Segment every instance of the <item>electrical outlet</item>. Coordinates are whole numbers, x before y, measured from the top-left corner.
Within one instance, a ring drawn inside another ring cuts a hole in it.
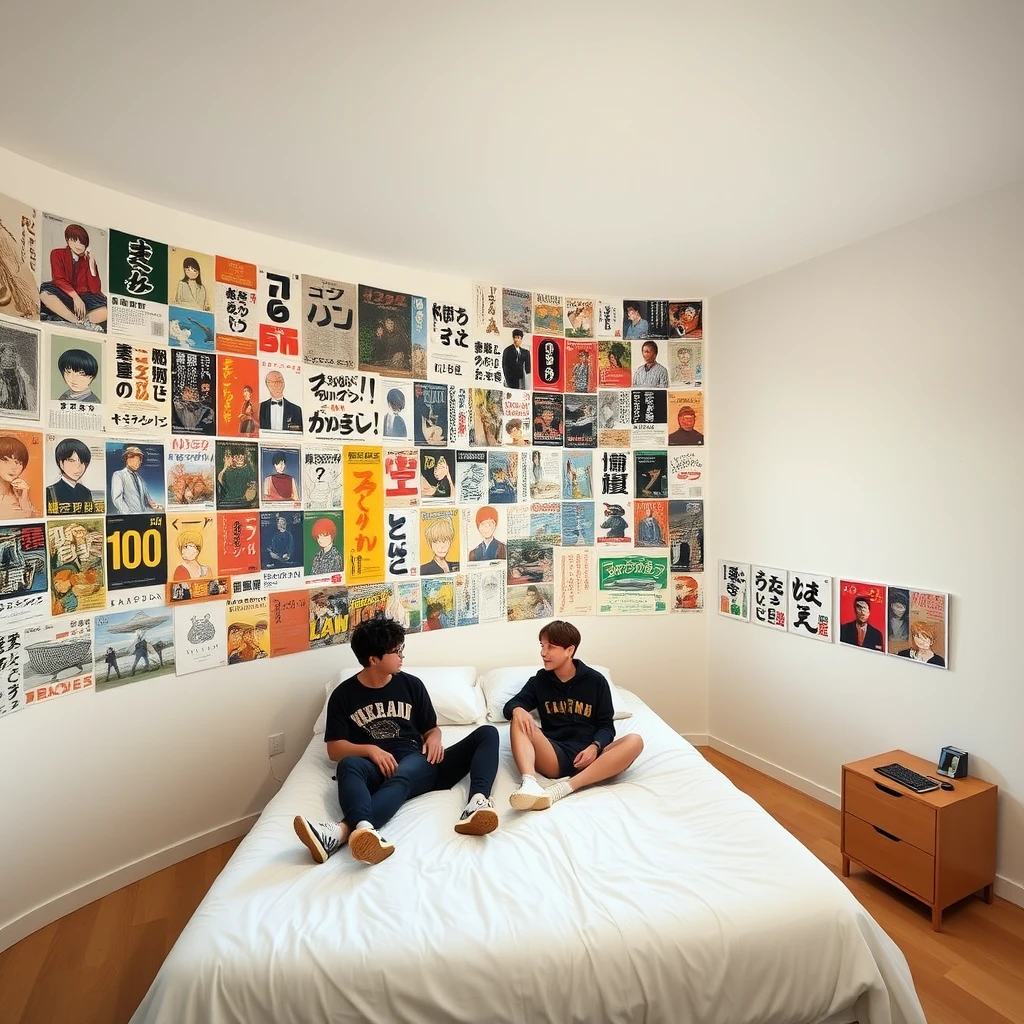
[[[268,737],[268,756],[272,756],[283,753],[285,749],[285,733],[277,733]]]

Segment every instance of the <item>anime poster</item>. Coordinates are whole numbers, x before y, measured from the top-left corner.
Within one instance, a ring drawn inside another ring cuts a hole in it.
[[[269,658],[271,649],[268,594],[262,590],[232,596],[226,603],[227,653],[227,665],[242,664]]]
[[[427,317],[427,301],[425,297],[413,295],[411,299],[411,333],[412,355],[412,372],[410,376],[419,379],[427,379],[427,352],[429,329]]]
[[[478,615],[480,623],[497,622],[506,621],[507,613],[506,599],[507,593],[506,576],[504,568],[486,570],[478,573],[479,581],[477,590],[478,596]]]
[[[568,449],[594,449],[597,444],[597,424],[596,420],[597,404],[597,395],[587,395],[567,394],[564,398],[564,446]]]
[[[11,324],[0,321],[0,416],[10,419],[40,421],[40,377],[42,344],[40,331],[34,328]],[[0,254],[2,254],[3,242],[2,228],[0,228]]]
[[[612,545],[628,547],[633,545],[633,501],[626,499],[597,501],[595,510],[597,535],[596,540],[598,546]]]
[[[308,511],[303,513],[303,553],[305,586],[340,585],[344,583],[344,537],[343,516],[342,512]]]
[[[111,230],[109,259],[110,287],[109,333],[112,338],[150,339],[165,343],[168,336],[168,246],[164,243],[116,230]]]
[[[306,431],[311,438],[350,441],[368,441],[377,439],[381,433],[382,409],[385,399],[380,379],[374,375],[358,372],[339,371],[328,367],[305,365],[303,369],[303,405],[307,416]]]
[[[217,432],[220,436],[254,438],[259,434],[258,412],[260,388],[260,368],[257,360],[230,354],[220,354],[217,360],[219,376],[219,400],[217,404]]]
[[[304,510],[340,510],[342,506],[342,456],[340,446],[323,446],[303,445],[302,451],[301,491]]]
[[[215,506],[215,441],[210,437],[184,437],[174,436],[168,445],[166,482],[167,498],[167,507],[169,511],[193,510],[198,511],[212,511]]]
[[[413,508],[387,508],[385,514],[386,556],[386,577],[388,581],[401,580],[418,577],[420,572],[419,549],[420,532],[418,510]]]
[[[47,554],[44,523],[40,522],[15,525],[0,525],[0,618],[6,624],[45,617],[50,611],[47,565]],[[0,686],[3,686],[3,676],[0,672]]]
[[[595,302],[595,334],[598,339],[622,339],[622,300],[617,298],[598,298]]]
[[[217,549],[217,562],[220,572],[231,576],[248,575],[260,572],[260,530],[259,513],[254,511],[217,512],[216,521]]]
[[[301,288],[304,310],[302,325],[302,343],[303,359],[307,364],[338,367],[350,371],[356,370],[358,363],[358,290],[356,284],[336,281],[317,276],[301,275]]]
[[[627,449],[605,449],[594,453],[594,469],[596,493],[597,497],[616,499],[633,497],[633,473],[634,469],[633,452]]]
[[[634,389],[631,393],[631,430],[633,447],[646,445],[665,447],[667,439],[667,427],[668,405],[666,391],[655,389]]]
[[[416,381],[413,386],[413,406],[414,438],[415,444],[419,446],[444,446],[453,432],[450,418],[451,392],[449,385],[443,384],[434,384]]]
[[[392,584],[381,583],[361,585],[356,587],[349,587],[348,593],[349,611],[349,627],[351,631],[362,622],[375,617],[387,614],[393,598],[394,588]]]
[[[638,500],[634,501],[634,512],[636,539],[635,547],[669,547],[669,533],[668,501],[663,500]]]
[[[263,508],[288,509],[302,509],[301,473],[302,453],[298,446],[271,445],[261,444],[259,448],[260,459],[261,503]]]
[[[452,503],[455,489],[455,451],[451,449],[420,449],[419,454],[419,485],[421,502]]]
[[[705,456],[700,448],[689,448],[687,449],[671,449],[668,453],[668,479],[669,497],[681,499],[690,498],[702,498],[704,466]]]
[[[349,631],[349,615],[348,590],[345,586],[333,587],[318,588],[309,592],[308,632],[309,648],[314,650],[326,647],[348,644]]]
[[[412,440],[413,410],[413,386],[410,381],[393,378],[379,379],[380,397],[377,404],[384,410],[381,422],[381,436],[387,441],[393,443],[404,442],[409,444]]]
[[[564,408],[564,396],[560,394],[546,394],[534,393],[532,397],[533,419],[533,445],[540,447],[563,447]]]
[[[102,431],[104,418],[103,411],[104,389],[103,384],[104,346],[101,341],[65,337],[54,334],[49,337],[49,394],[48,425],[51,429],[71,432],[98,433]]]
[[[471,388],[469,392],[471,415],[469,427],[469,446],[474,447],[499,447],[503,444],[502,431],[504,392],[498,389]]]
[[[564,350],[566,367],[565,376],[565,389],[567,393],[580,394],[596,394],[598,383],[598,352],[596,342],[588,341],[566,340]]]
[[[703,303],[699,301],[673,301],[668,303],[668,326],[667,337],[672,338],[702,339],[702,312]]]
[[[106,520],[106,557],[107,607],[113,611],[129,608],[163,605],[168,575],[169,548],[164,514],[140,514],[136,515],[107,515]]]
[[[23,660],[27,659],[24,649],[24,638],[22,628],[7,622],[3,633],[0,637],[0,719],[15,713],[24,707],[25,700],[22,682],[23,670]]]
[[[704,604],[704,594],[703,573],[689,574],[680,574],[672,573],[670,577],[669,594],[672,613],[703,610]]]
[[[543,542],[545,538],[527,538],[510,538],[508,542],[507,569],[507,581],[509,586],[533,583],[554,583],[554,567],[553,544]]]
[[[260,432],[295,435],[301,434],[304,428],[303,408],[301,404],[304,394],[304,382],[301,365],[281,358],[260,358],[260,398],[258,424]]]
[[[422,620],[421,589],[419,579],[414,580],[397,581],[392,584],[392,598],[388,608],[388,616],[398,622],[408,634],[421,632]]]
[[[479,574],[461,573],[455,576],[456,612],[456,625],[461,626],[475,625],[479,623]]]
[[[593,615],[596,593],[596,582],[593,564],[592,551],[569,547],[554,549],[555,568],[554,583],[554,614],[559,616],[568,615]]]
[[[704,572],[704,516],[702,500],[684,500],[672,499],[668,502],[669,545],[672,572]]]
[[[532,340],[532,355],[533,373],[532,380],[533,390],[537,392],[560,393],[566,390],[565,349],[565,343],[562,338],[543,335],[535,335]]]
[[[99,692],[136,681],[174,674],[176,665],[173,616],[170,608],[148,611],[131,610],[98,615],[94,619],[94,660],[95,690]]]
[[[461,509],[464,532],[463,544],[466,555],[463,568],[469,570],[484,570],[498,567],[507,557],[507,532],[506,507],[499,505],[483,505],[478,507]]]
[[[667,461],[667,451],[634,451],[635,497],[640,498],[668,498]]]
[[[566,297],[565,302],[565,323],[564,334],[567,339],[594,339],[594,303],[592,299]],[[596,379],[596,346],[594,346],[593,356],[594,360],[592,367]]]
[[[469,311],[465,306],[455,303],[434,302],[431,306],[430,327],[427,345],[428,368],[427,375],[431,380],[467,384],[472,378],[474,344],[469,338]]]
[[[217,356],[211,353],[188,351],[176,348],[171,350],[171,380],[172,400],[171,433],[179,434],[214,436],[217,424],[217,400],[218,382],[216,362]]]
[[[788,631],[799,636],[809,637],[829,643],[833,642],[834,628],[832,619],[833,613],[832,578],[789,570]]]
[[[265,359],[274,362],[285,360],[300,361],[299,332],[302,313],[299,275],[275,271],[259,266],[257,273],[257,312],[260,361]]]
[[[94,684],[93,641],[93,622],[91,617],[79,615],[71,619],[24,626],[22,633],[23,655],[22,662],[24,702],[29,707],[57,697],[93,690]]]
[[[171,369],[168,363],[168,349],[158,346],[149,346],[127,341],[110,341],[107,354],[107,384],[106,429],[113,434],[163,435],[168,432],[171,422]]]
[[[839,583],[839,618],[840,626],[839,643],[877,652],[885,652],[886,620],[886,585],[841,579]]]
[[[384,505],[389,508],[406,507],[416,505],[419,500],[419,450],[412,448],[407,449],[386,449],[384,456]]]
[[[257,265],[217,255],[215,259],[215,281],[216,303],[215,318],[217,351],[226,354],[253,356],[257,355],[259,335],[257,307]]]
[[[489,504],[523,502],[527,497],[526,466],[526,453],[488,450],[488,488],[487,499]]]
[[[259,505],[259,491],[257,460],[259,448],[255,442],[245,441],[228,441],[216,440],[215,445],[216,493],[216,506],[218,510],[258,509]]]
[[[214,309],[215,262],[212,255],[172,246],[167,253],[167,292],[169,305],[180,309],[212,314]],[[212,336],[210,342],[211,349],[214,341]]]
[[[598,387],[603,388],[629,388],[632,382],[631,361],[631,353],[629,344],[621,341],[601,340],[597,346],[597,369]]]
[[[456,467],[456,501],[460,504],[478,505],[486,501],[487,483],[487,453],[483,451],[469,451],[460,449],[455,451]]]
[[[39,217],[36,210],[7,195],[0,194],[0,314],[30,320],[38,320],[40,308],[39,295],[41,253],[38,232]]]
[[[702,387],[703,380],[702,341],[669,341],[667,359],[670,386],[690,389]]]
[[[750,564],[735,563],[719,560],[718,582],[719,612],[723,615],[749,621],[748,590],[750,574]]]
[[[784,631],[788,630],[788,570],[756,565],[751,565],[751,598],[752,604],[751,621],[759,625]]]
[[[421,577],[459,572],[460,566],[459,510],[454,508],[420,509],[420,573]]]
[[[347,446],[343,449],[344,467],[343,481],[345,534],[346,577],[350,584],[379,583],[384,580],[386,544],[383,534],[384,516],[383,453],[380,447]]]
[[[598,600],[597,613],[614,615],[662,613],[668,611],[668,559],[664,557],[653,557],[639,553],[620,556],[598,557],[597,582]]]
[[[166,506],[165,483],[164,444],[146,441],[136,444],[119,441],[106,441],[107,507],[108,514],[141,514],[153,511],[164,511]]]
[[[565,547],[592,547],[596,544],[595,533],[595,518],[594,501],[564,501],[561,510],[561,544]]]
[[[886,639],[886,650],[889,655],[898,656],[904,651],[909,651],[912,647],[910,631],[910,590],[906,587],[887,586]]]
[[[592,457],[589,452],[581,453],[571,452],[566,449],[562,463],[562,479],[561,498],[568,500],[591,499],[595,498],[593,476]]]
[[[260,512],[261,564],[263,575],[264,589],[290,589],[302,585],[304,557],[303,513],[296,511]]]
[[[102,514],[106,511],[105,445],[102,440],[90,438],[81,439],[60,434],[48,433],[45,440],[46,452],[44,479],[48,481],[45,492],[45,511],[47,516],[87,515]]]
[[[455,583],[456,577],[440,579],[425,579],[421,581],[421,615],[422,619],[421,632],[456,627],[457,621]]]
[[[948,594],[906,588],[888,587],[887,633],[889,638],[888,653],[915,662],[939,668],[948,668]]]
[[[45,502],[43,490],[44,462],[43,434],[34,430],[10,430],[0,428],[0,520],[16,520],[42,517]]]
[[[292,590],[288,591],[273,591],[268,594],[268,612],[270,635],[270,657],[277,657],[304,652],[310,650],[309,625],[309,592],[305,590]]]
[[[40,320],[60,328],[74,328],[99,333],[107,332],[108,306],[104,282],[107,271],[108,237],[106,229],[91,226],[44,212],[42,218],[39,300]]]
[[[533,500],[556,499],[562,495],[563,452],[559,449],[542,451],[534,448],[529,454],[528,484],[529,488],[529,498]]]
[[[412,296],[406,293],[384,290],[360,283],[358,291],[358,357],[359,369],[393,377],[412,378]]]
[[[211,512],[186,511],[167,515],[167,558],[165,578],[172,582],[187,582],[195,580],[209,580],[227,572],[219,563],[219,544],[218,525],[215,515]]]
[[[631,407],[632,393],[628,390],[601,390],[598,394],[598,443],[599,447],[618,448],[627,448],[632,444],[631,421],[632,411]]]
[[[527,447],[531,446],[532,428],[532,401],[530,392],[506,390],[502,394],[502,415],[504,420],[501,444],[508,447]]]
[[[53,616],[106,610],[106,584],[104,566],[105,546],[104,521],[102,517],[90,518],[75,517],[64,520],[50,521],[47,525],[47,544],[49,553],[51,612]]]
[[[546,293],[534,293],[534,329],[537,334],[547,334],[560,336],[564,335],[563,316],[563,296]]]
[[[506,593],[507,615],[508,621],[551,618],[554,614],[554,583],[539,583],[507,587]]]
[[[226,602],[214,602],[198,607],[183,606],[173,609],[174,631],[178,639],[175,670],[178,676],[224,666],[227,662],[226,613]]]

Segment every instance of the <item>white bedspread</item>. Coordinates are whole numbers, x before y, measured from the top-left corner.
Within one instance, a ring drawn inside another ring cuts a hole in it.
[[[494,797],[501,821],[496,834],[464,838],[451,830],[467,796],[466,785],[411,800],[382,831],[397,851],[376,868],[359,864],[345,851],[316,866],[292,832],[293,814],[328,820],[340,816],[332,770],[318,735],[216,881],[175,945],[134,1017],[133,1024],[297,1024],[301,1022],[559,1022],[641,1021],[671,1024],[793,1024],[857,1019],[861,1024],[926,1024],[905,960],[898,948],[825,866],[634,696],[626,695],[635,717],[616,722],[618,735],[636,730],[645,738],[645,753],[620,781],[569,797],[545,812],[514,812],[507,803],[517,779],[503,725],[501,763]],[[469,732],[470,727],[444,728],[446,744]]]

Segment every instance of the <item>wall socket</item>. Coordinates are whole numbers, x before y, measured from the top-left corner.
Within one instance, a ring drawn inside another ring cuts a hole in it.
[[[268,736],[268,756],[272,756],[283,753],[285,749],[285,733],[278,733]]]

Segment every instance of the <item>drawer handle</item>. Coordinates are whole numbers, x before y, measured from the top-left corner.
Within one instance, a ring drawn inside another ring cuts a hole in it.
[[[895,842],[901,842],[900,838],[876,826],[871,827],[879,834],[889,840]]]
[[[875,786],[881,791],[891,796],[901,799],[904,794],[893,790],[886,786],[878,782],[874,782]]]

